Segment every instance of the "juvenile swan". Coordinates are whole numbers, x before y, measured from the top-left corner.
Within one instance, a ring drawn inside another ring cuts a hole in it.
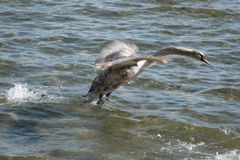
[[[186,56],[194,58],[209,64],[204,54],[198,51],[185,48],[179,48],[173,47],[164,49],[154,53],[141,56],[136,54],[138,48],[136,45],[117,40],[112,42],[102,49],[100,57],[96,61],[96,67],[103,69],[97,76],[93,81],[86,97],[92,100],[92,99],[99,98],[99,100],[102,100],[103,96],[109,97],[112,92],[119,87],[124,84],[130,81],[142,72],[144,68],[150,66],[153,62],[164,63],[170,62],[170,59],[162,56],[173,54]]]

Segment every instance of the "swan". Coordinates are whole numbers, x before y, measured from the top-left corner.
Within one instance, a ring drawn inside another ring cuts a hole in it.
[[[169,62],[171,59],[163,56],[171,55],[172,54],[176,55],[187,56],[204,62],[210,64],[203,53],[199,51],[186,48],[175,47],[171,47],[163,49],[154,53],[149,54],[145,55],[137,55],[138,47],[134,44],[118,40],[115,40],[104,47],[101,51],[100,57],[96,61],[96,68],[102,69],[93,81],[87,95],[83,96],[91,100],[98,99],[102,101],[104,96],[109,97],[112,92],[116,89],[122,85],[127,83],[132,80],[142,72],[147,67],[156,62],[164,64]]]

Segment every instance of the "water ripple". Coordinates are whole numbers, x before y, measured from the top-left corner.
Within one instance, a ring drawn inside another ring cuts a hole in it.
[[[224,0],[214,1],[201,0],[187,1],[140,0],[126,1],[90,1],[84,0],[58,1],[54,0],[36,1],[29,1],[23,0],[13,1],[1,0],[0,5],[0,70],[0,159],[76,159],[80,158],[87,159],[239,159],[240,132],[239,127],[240,112],[239,107],[240,98],[239,59],[239,35],[240,31],[239,24],[239,4],[237,0],[228,1]],[[165,65],[154,65],[141,74],[136,80],[117,89],[103,106],[86,103],[81,96],[87,93],[90,84],[98,72],[95,68],[94,63],[101,49],[110,41],[115,39],[122,39],[135,43],[139,46],[140,54],[152,53],[157,50],[172,46],[177,46],[198,49],[205,53],[212,65],[207,65],[187,58],[172,56],[173,61]]]

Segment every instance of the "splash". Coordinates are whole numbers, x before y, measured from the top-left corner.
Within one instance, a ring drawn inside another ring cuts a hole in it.
[[[234,151],[230,151],[226,153],[221,154],[217,153],[216,152],[216,156],[215,159],[218,160],[239,160],[240,158],[240,152],[237,150],[232,150]]]
[[[180,142],[179,140],[179,147],[184,148],[190,151],[194,151],[196,149],[201,146],[204,146],[206,144],[204,142],[200,142],[196,144],[188,143],[184,142]],[[197,150],[196,152],[198,152]]]
[[[5,97],[8,102],[15,102],[13,103],[20,102],[28,102],[40,100],[44,95],[45,93],[42,91],[33,91],[29,90],[26,83],[24,84],[17,83],[13,85],[15,86],[11,88],[7,91],[7,92]]]
[[[188,156],[199,155],[201,155],[201,159],[212,160],[240,160],[240,150],[233,150],[221,153],[218,152],[214,153],[209,153],[202,150],[206,147],[206,146],[205,142],[201,142],[194,144],[185,142],[178,140],[176,141],[171,141],[165,144],[168,146],[166,146],[161,148],[160,151],[163,152],[176,153],[180,153],[178,154],[184,153]],[[191,159],[196,160],[195,159],[195,158],[190,158]],[[183,159],[189,159],[187,158],[187,157]],[[200,158],[196,158],[197,159],[199,159]]]

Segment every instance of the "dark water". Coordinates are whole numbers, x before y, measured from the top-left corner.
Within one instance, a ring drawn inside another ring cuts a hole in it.
[[[240,2],[236,0],[229,1],[225,0],[164,1],[160,0],[106,1],[83,1],[71,0],[67,1],[47,0],[42,1],[34,0],[0,0],[0,7],[0,159],[8,160],[83,159],[112,159],[116,160],[135,159],[222,159],[240,160],[240,21]],[[165,65],[155,65],[148,69],[133,82],[120,88],[114,92],[111,98],[100,108],[94,104],[83,102],[80,96],[86,93],[96,73],[94,62],[102,47],[113,39],[123,39],[137,44],[143,54],[170,46],[179,46],[198,49],[204,52],[212,64],[206,65],[188,58],[174,57],[174,61]]]

